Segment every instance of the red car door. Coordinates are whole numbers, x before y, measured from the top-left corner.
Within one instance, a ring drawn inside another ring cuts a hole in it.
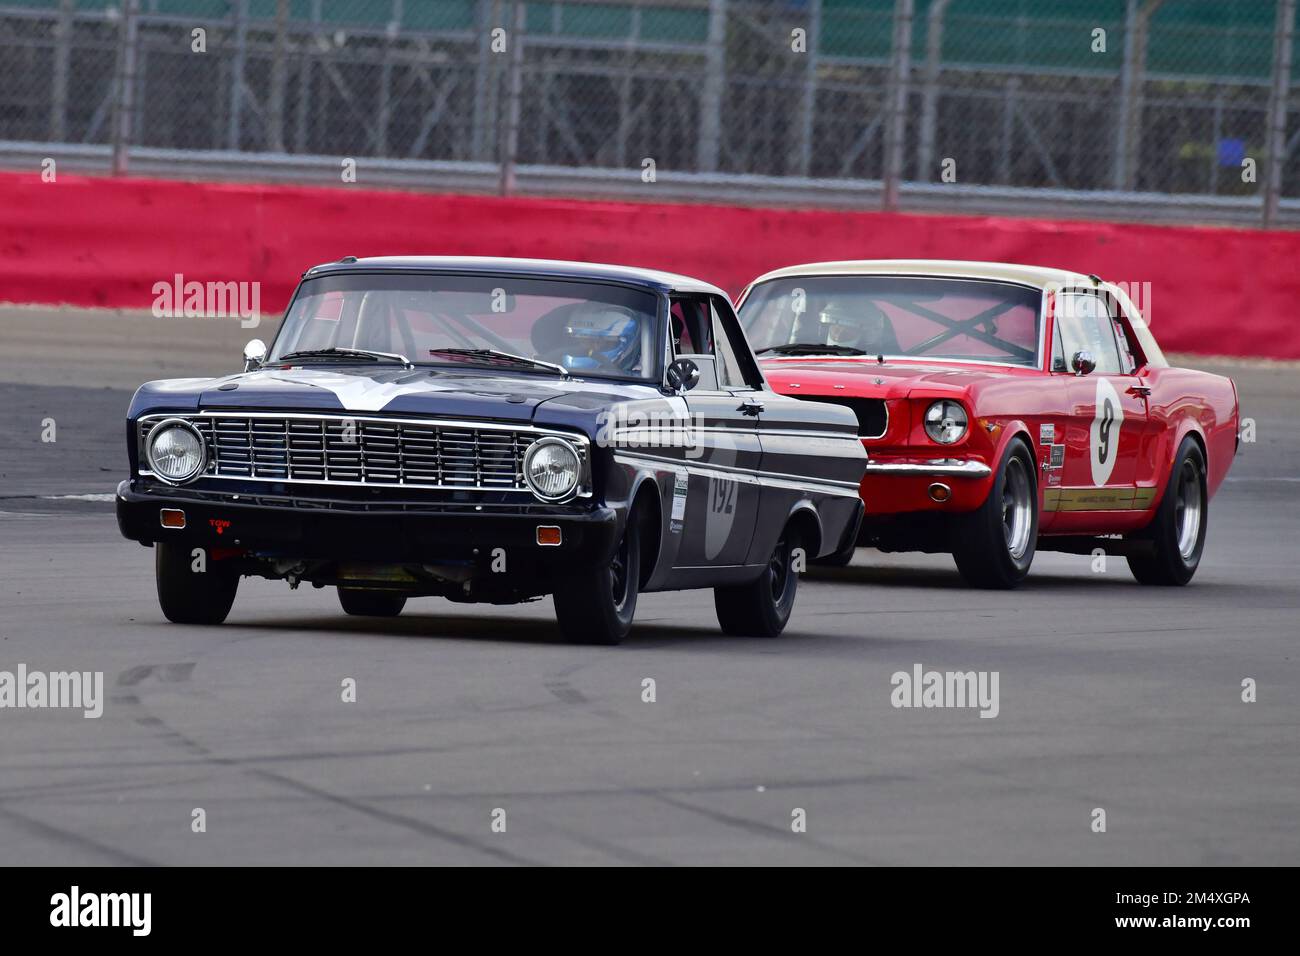
[[[1117,343],[1115,325],[1106,299],[1089,291],[1065,293],[1058,299],[1053,367],[1075,372],[1075,356],[1085,352],[1096,365],[1090,373],[1070,377],[1067,388],[1070,413],[1064,438],[1065,450],[1060,488],[1045,492],[1044,510],[1071,514],[1052,524],[1054,530],[1087,533],[1108,533],[1126,530],[1129,522],[1117,517],[1116,513],[1140,514],[1149,505],[1151,489],[1138,487],[1138,463],[1146,435],[1148,414],[1145,382],[1133,372],[1131,355]]]

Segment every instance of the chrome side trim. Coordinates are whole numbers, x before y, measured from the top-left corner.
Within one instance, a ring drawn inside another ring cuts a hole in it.
[[[979,478],[991,476],[992,469],[982,462],[954,459],[938,459],[922,461],[892,462],[882,462],[874,459],[867,462],[866,474],[945,476]]]

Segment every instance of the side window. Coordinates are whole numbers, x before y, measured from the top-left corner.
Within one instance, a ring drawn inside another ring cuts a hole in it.
[[[712,355],[710,310],[706,299],[698,297],[674,297],[670,312],[671,333],[674,356],[687,355]]]
[[[1120,356],[1115,337],[1115,324],[1105,306],[1097,296],[1090,293],[1069,293],[1061,296],[1058,301],[1057,332],[1063,348],[1063,356],[1066,362],[1078,351],[1089,351],[1096,362],[1096,372],[1104,374],[1119,374],[1121,370]]]
[[[1121,369],[1124,374],[1131,374],[1135,371],[1137,363],[1133,348],[1123,325],[1119,320],[1114,319],[1113,324],[1120,355]]]
[[[725,388],[748,389],[761,387],[761,378],[752,367],[747,347],[735,321],[728,321],[720,310],[726,307],[717,302],[711,302],[711,311],[713,339],[716,350],[719,380],[721,386]]]

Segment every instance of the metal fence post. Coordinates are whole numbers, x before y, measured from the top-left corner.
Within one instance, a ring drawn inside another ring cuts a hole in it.
[[[49,137],[52,142],[61,142],[66,140],[66,112],[70,57],[71,53],[75,0],[60,0],[56,30],[57,41],[54,52],[53,77],[51,96],[51,108],[49,126]]]
[[[116,176],[127,175],[129,161],[128,155],[134,127],[134,106],[136,71],[136,61],[138,50],[138,17],[139,0],[123,0],[121,11],[117,74],[116,78],[112,141],[112,173]]]
[[[1276,222],[1279,210],[1287,148],[1286,130],[1296,12],[1296,0],[1278,0],[1277,17],[1275,32],[1271,92],[1268,112],[1269,124],[1262,225],[1266,228],[1272,228]]]
[[[386,27],[380,74],[376,123],[375,149],[376,155],[389,156],[389,129],[392,119],[392,101],[391,92],[393,68],[394,44],[400,33],[400,28],[404,15],[402,0],[391,0],[390,17]]]
[[[945,15],[951,0],[934,0],[927,15],[926,41],[927,53],[924,77],[923,102],[917,168],[917,180],[929,181],[932,176],[939,90],[939,79],[942,63],[942,41]]]
[[[289,0],[277,0],[275,24],[275,35],[272,58],[268,110],[269,115],[267,139],[269,148],[275,152],[285,152],[284,121],[285,92],[287,80],[286,51],[286,36],[289,11]]]
[[[502,196],[511,196],[515,191],[519,125],[522,88],[523,40],[526,18],[526,8],[524,0],[513,0],[513,25],[509,39],[507,90],[507,105],[504,114],[504,129],[501,138],[500,176],[499,191]]]
[[[1130,192],[1136,188],[1138,158],[1141,144],[1141,124],[1144,101],[1144,87],[1149,28],[1151,17],[1162,4],[1164,0],[1127,0],[1124,52],[1113,173],[1113,188]]]
[[[248,12],[247,0],[232,0],[232,8],[235,21],[235,40],[230,83],[230,102],[227,135],[227,145],[230,150],[239,150],[242,134],[243,79],[246,57]]]
[[[501,0],[478,0],[476,22],[479,37],[478,52],[475,71],[470,158],[477,161],[490,159],[489,139],[490,119],[494,114],[495,95],[493,95],[495,74],[491,46],[491,32],[499,21]]]
[[[898,209],[900,185],[902,176],[903,158],[914,8],[914,0],[896,0],[893,28],[890,71],[886,97],[886,122],[882,201],[882,209],[890,213]]]
[[[718,170],[721,142],[721,111],[725,84],[727,0],[710,0],[707,41],[706,70],[700,101],[700,125],[697,158],[697,169],[702,172],[709,172]]]
[[[813,145],[816,114],[816,104],[822,12],[822,0],[809,0],[808,11],[807,45],[805,53],[806,62],[795,128],[799,130],[796,148],[796,168],[798,175],[806,177],[810,175],[813,158]]]

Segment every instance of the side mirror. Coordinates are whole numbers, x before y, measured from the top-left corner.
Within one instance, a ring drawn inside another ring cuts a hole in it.
[[[1092,353],[1086,350],[1082,350],[1075,352],[1071,360],[1071,366],[1076,376],[1082,376],[1092,373],[1096,367],[1096,363]]]
[[[244,371],[250,371],[261,366],[266,357],[267,347],[261,339],[253,339],[246,344],[243,351],[244,365]]]
[[[700,369],[691,359],[680,358],[670,364],[666,371],[666,381],[670,389],[675,392],[687,391],[695,387],[700,378]]]

